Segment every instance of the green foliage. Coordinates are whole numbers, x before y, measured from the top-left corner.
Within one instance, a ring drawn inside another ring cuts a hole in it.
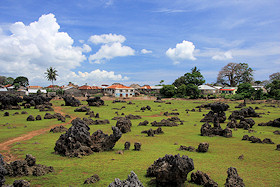
[[[17,90],[19,89],[20,85],[19,83],[14,83],[14,89]]]
[[[173,97],[176,93],[177,92],[175,86],[173,85],[164,85],[162,89],[161,88],[160,92],[164,97],[170,98]]]
[[[17,82],[20,86],[24,86],[25,87],[29,85],[29,81],[27,77],[21,76],[20,76],[16,78],[13,83],[15,85]]]
[[[46,89],[47,93],[50,92],[56,92],[52,89],[50,88],[48,88]]]
[[[184,84],[180,85],[177,89],[177,93],[176,96],[179,97],[183,98],[184,97],[187,95],[187,86]]]
[[[64,90],[62,89],[58,89],[57,91],[56,89],[56,94],[59,95],[63,95],[64,94]]]
[[[54,69],[56,68],[51,67],[49,68],[48,68],[46,72],[45,71],[46,77],[48,80],[49,81],[51,81],[52,83],[52,85],[54,80],[55,82],[58,75],[57,72],[58,71]]]
[[[243,95],[244,98],[251,98],[255,91],[255,90],[250,83],[241,83],[238,87],[237,92],[235,92],[239,95]]]
[[[200,92],[200,90],[199,90],[197,85],[192,84],[188,84],[187,86],[186,84],[186,95],[189,96],[194,99],[199,98]]]
[[[274,81],[266,86],[267,91],[268,89],[269,96],[278,100],[280,100],[280,80],[274,80]]]
[[[178,87],[183,84],[187,85],[189,84],[193,84],[198,86],[204,84],[202,83],[206,83],[205,82],[203,75],[201,74],[199,69],[196,68],[198,67],[195,67],[191,69],[193,71],[190,73],[186,73],[185,75],[178,78],[174,81],[173,85],[177,87]]]
[[[264,94],[262,89],[258,89],[260,90],[256,90],[254,94],[254,100],[262,100],[266,98]]]
[[[42,93],[40,89],[36,91],[38,92],[35,94],[40,95],[42,94]]]

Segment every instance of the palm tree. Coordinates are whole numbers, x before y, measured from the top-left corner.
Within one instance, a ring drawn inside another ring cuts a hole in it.
[[[53,85],[53,81],[57,81],[56,80],[57,75],[58,77],[57,70],[55,70],[55,68],[50,67],[50,69],[49,67],[45,73],[46,75],[47,80],[52,82],[52,86]]]

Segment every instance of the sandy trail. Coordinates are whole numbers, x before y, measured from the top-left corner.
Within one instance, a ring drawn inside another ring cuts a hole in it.
[[[0,151],[3,156],[5,161],[8,162],[9,162],[13,161],[17,159],[16,156],[12,155],[10,152],[10,145],[14,144],[15,143],[28,140],[34,137],[45,133],[50,131],[50,129],[55,127],[56,126],[64,125],[63,126],[70,124],[73,118],[72,116],[70,120],[68,122],[64,123],[55,124],[49,127],[33,131],[27,133],[15,138],[13,138],[4,142],[0,143]],[[65,113],[61,111],[61,107],[59,106],[53,106],[54,110],[56,113],[60,113],[63,115],[65,115]]]

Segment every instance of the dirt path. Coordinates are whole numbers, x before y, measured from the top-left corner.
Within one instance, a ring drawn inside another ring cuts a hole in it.
[[[10,152],[10,145],[14,144],[15,143],[28,140],[36,136],[49,132],[50,129],[55,127],[56,126],[62,125],[64,126],[70,124],[73,118],[73,117],[70,118],[72,119],[67,122],[62,124],[61,123],[53,125],[49,127],[33,131],[27,133],[15,138],[13,138],[5,142],[0,143],[0,151],[3,156],[5,161],[8,162],[9,162],[13,161],[17,159],[16,156],[12,155]],[[61,111],[61,107],[59,106],[53,106],[54,110],[56,113],[60,113],[63,115],[65,115],[65,113]],[[6,152],[3,152],[4,151]]]

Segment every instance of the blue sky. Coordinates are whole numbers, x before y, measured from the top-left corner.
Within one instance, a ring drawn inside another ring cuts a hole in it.
[[[46,1],[36,0],[0,0],[0,75],[16,77],[21,75],[28,76],[31,85],[40,85],[44,86],[50,84],[44,77],[44,73],[48,67],[52,66],[58,70],[59,77],[56,83],[61,85],[66,84],[70,81],[82,85],[86,83],[90,85],[119,82],[129,85],[133,83],[156,85],[161,80],[165,80],[165,84],[170,84],[177,78],[196,66],[200,69],[205,78],[207,83],[215,82],[217,75],[221,68],[230,62],[247,63],[254,69],[254,80],[266,80],[270,74],[280,71],[280,16],[279,11],[280,1],[274,0],[231,0],[215,0],[211,1],[201,0],[175,0],[171,1],[163,0],[92,0],[76,1],[72,0],[64,1],[50,0]]]

